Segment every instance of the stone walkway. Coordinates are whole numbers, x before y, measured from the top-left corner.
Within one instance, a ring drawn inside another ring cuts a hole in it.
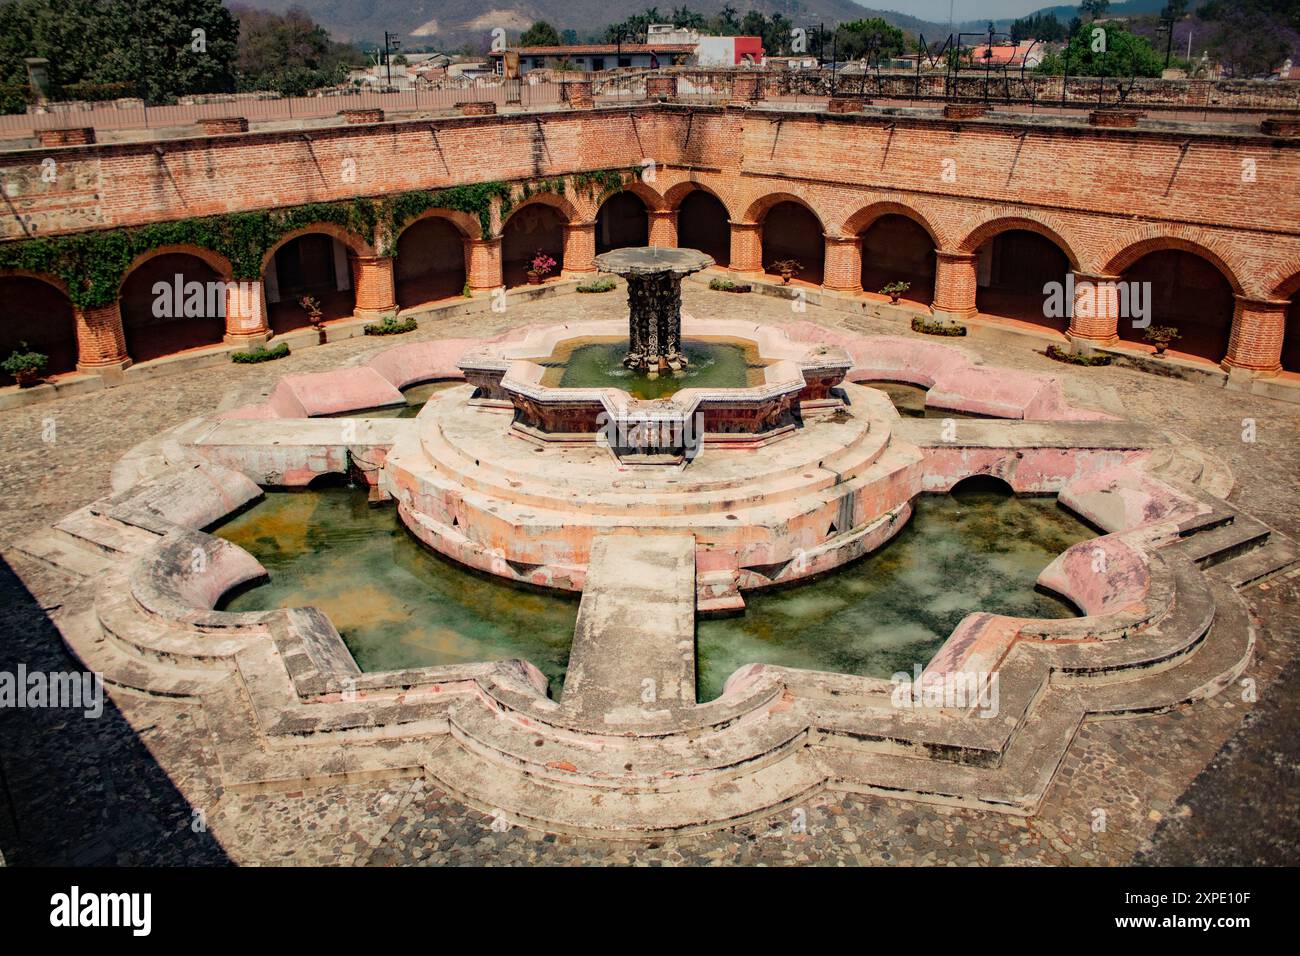
[[[422,780],[341,786],[299,793],[250,795],[219,792],[212,782],[212,754],[194,708],[119,695],[98,721],[55,710],[0,710],[0,765],[10,800],[0,793],[0,847],[8,863],[428,863],[531,864],[604,863],[1035,864],[1300,862],[1300,701],[1281,690],[1300,675],[1300,574],[1244,592],[1262,632],[1253,677],[1259,702],[1242,701],[1239,691],[1160,717],[1086,724],[1069,752],[1040,815],[1030,820],[874,798],[825,794],[793,813],[716,833],[645,843],[602,842],[515,829],[496,833],[488,816],[460,805]],[[297,353],[281,362],[207,369],[0,413],[0,474],[8,493],[0,502],[0,546],[107,493],[111,464],[131,446],[186,418],[257,399],[283,374],[332,368],[392,345],[390,340],[354,339]],[[1117,368],[1059,366],[1029,348],[973,337],[960,342],[993,364],[1058,374],[1084,396],[1098,385],[1115,391],[1129,417],[1181,433],[1225,460],[1240,480],[1232,500],[1285,533],[1300,537],[1300,407]],[[8,568],[0,569],[0,670],[72,668],[55,631]],[[416,338],[491,334],[512,325],[624,316],[624,297],[615,295],[561,297],[456,319],[425,321]],[[748,318],[771,324],[810,320],[866,333],[913,335],[899,324],[813,308],[799,314],[777,299],[712,293],[688,284],[683,307],[700,318]]]

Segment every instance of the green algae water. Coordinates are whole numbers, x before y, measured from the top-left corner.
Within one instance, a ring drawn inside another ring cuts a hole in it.
[[[407,405],[343,412],[338,417],[388,418],[405,419],[415,418],[433,395],[450,388],[465,384],[462,380],[438,380],[412,385],[401,391]]]
[[[886,393],[902,417],[935,419],[956,418],[984,418],[991,417],[972,413],[925,406],[927,389],[908,383],[880,381],[867,381],[860,384]]]
[[[232,611],[256,611],[314,605],[329,616],[362,670],[370,672],[521,657],[532,662],[551,680],[553,695],[562,687],[578,606],[578,596],[522,588],[466,569],[426,549],[406,531],[392,506],[370,507],[364,491],[342,488],[295,492],[267,491],[266,498],[217,529],[215,533],[253,554],[268,571],[270,581],[232,596],[221,608]]]
[[[740,666],[754,662],[883,678],[927,663],[964,616],[974,610],[1035,618],[1066,618],[1078,613],[1069,603],[1034,588],[1037,574],[1063,550],[1096,534],[1050,498],[1020,498],[996,491],[960,491],[955,495],[920,495],[913,518],[890,543],[851,565],[813,581],[775,590],[745,592],[746,610],[738,617],[697,620],[697,691],[700,702],[719,697],[726,679]]]
[[[669,396],[684,388],[740,388],[761,384],[764,379],[764,367],[753,344],[707,340],[684,340],[682,349],[689,362],[684,370],[654,376],[628,369],[621,364],[629,347],[626,339],[585,339],[562,344],[554,355],[536,361],[545,368],[543,383],[553,387],[611,387],[623,389],[637,399],[650,400]]]
[[[979,610],[1025,617],[1066,618],[1077,613],[1068,603],[1033,588],[1037,574],[1061,552],[1095,533],[1049,498],[1018,498],[1003,492],[959,490],[955,495],[919,497],[912,520],[889,544],[850,566],[810,582],[776,590],[747,592],[744,615],[696,622],[698,699],[713,700],[736,667],[755,662],[884,678],[927,662],[966,613]],[[268,491],[265,499],[221,526],[215,533],[253,553],[269,572],[270,581],[231,596],[221,607],[236,612],[313,605],[329,615],[363,672],[523,657],[549,677],[553,698],[563,687],[579,596],[518,586],[469,570],[426,549],[405,530],[392,507],[370,507],[362,490],[332,488],[298,492]]]

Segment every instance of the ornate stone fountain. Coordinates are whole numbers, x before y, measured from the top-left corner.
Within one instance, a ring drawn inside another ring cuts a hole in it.
[[[691,249],[656,247],[629,247],[608,252],[594,258],[599,271],[619,275],[627,281],[629,310],[629,350],[623,364],[637,371],[662,372],[679,370],[688,362],[681,348],[681,282],[684,277],[713,265],[715,261],[707,254]]]

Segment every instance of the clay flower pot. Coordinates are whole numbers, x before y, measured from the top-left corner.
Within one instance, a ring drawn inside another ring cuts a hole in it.
[[[38,369],[25,369],[15,372],[13,376],[20,388],[29,388],[38,384],[42,379],[41,371]]]
[[[780,274],[784,285],[788,285],[792,278],[794,272],[790,271],[782,270]]]
[[[527,282],[531,285],[538,285],[542,284],[542,274],[531,270],[527,272]]]

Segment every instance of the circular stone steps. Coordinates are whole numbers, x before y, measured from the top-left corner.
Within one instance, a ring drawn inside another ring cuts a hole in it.
[[[490,708],[481,700],[467,700],[454,706],[449,714],[452,736],[467,750],[496,763],[557,784],[645,792],[675,789],[711,778],[752,772],[787,756],[807,743],[807,719],[792,712],[762,715],[711,733],[653,738],[579,735]]]

